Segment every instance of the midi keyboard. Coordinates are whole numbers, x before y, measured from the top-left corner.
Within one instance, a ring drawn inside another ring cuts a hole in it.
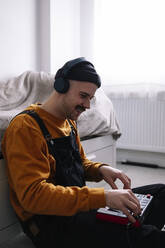
[[[114,209],[107,207],[103,208],[99,208],[97,211],[96,218],[104,221],[108,221],[124,225],[131,226],[139,227],[144,221],[144,220],[149,212],[150,204],[153,198],[154,197],[149,194],[146,195],[142,194],[135,194],[135,195],[138,199],[140,203],[141,208],[141,212],[140,215],[135,217],[136,221],[135,223],[130,223],[129,219],[128,218],[122,211],[115,209]]]

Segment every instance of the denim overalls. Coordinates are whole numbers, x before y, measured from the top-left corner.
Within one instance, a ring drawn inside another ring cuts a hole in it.
[[[48,148],[51,155],[55,158],[56,162],[56,174],[54,175],[53,176],[57,185],[68,186],[77,186],[81,187],[86,185],[85,184],[84,171],[78,147],[76,141],[76,132],[70,121],[68,120],[71,127],[71,131],[69,136],[65,136],[60,138],[53,139],[49,133],[47,129],[42,120],[36,112],[32,110],[26,110],[20,113],[26,113],[33,117],[37,122],[47,142]]]

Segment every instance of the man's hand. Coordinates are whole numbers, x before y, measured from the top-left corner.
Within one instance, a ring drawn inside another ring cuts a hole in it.
[[[113,168],[109,166],[101,166],[99,169],[100,172],[103,178],[112,188],[112,189],[116,189],[118,188],[116,184],[115,183],[115,182],[118,178],[123,184],[123,189],[130,189],[131,187],[131,180],[126,174],[119,170],[115,168]]]
[[[127,216],[130,221],[134,223],[136,221],[134,217],[132,216],[134,215],[136,216],[140,214],[141,210],[139,201],[132,191],[131,188],[131,181],[129,177],[126,174],[119,170],[115,168],[113,168],[109,166],[101,166],[99,169],[101,174],[102,174],[103,179],[112,187],[112,190],[105,190],[106,206],[119,210],[120,210]],[[115,182],[118,178],[123,184],[123,189],[119,190]]]
[[[130,222],[134,223],[136,220],[133,216],[133,215],[136,216],[140,214],[141,210],[139,201],[132,191],[133,190],[128,189],[124,189],[120,190],[116,189],[118,190],[109,190],[105,191],[106,205],[107,206],[111,208],[117,209],[122,211],[128,218]]]

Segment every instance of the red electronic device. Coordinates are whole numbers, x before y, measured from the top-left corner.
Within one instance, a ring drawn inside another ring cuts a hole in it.
[[[131,224],[128,218],[122,211],[114,209],[112,209],[108,207],[103,208],[99,208],[97,211],[96,218],[104,221],[108,221],[124,225],[128,225],[126,226],[132,225],[136,227],[140,226],[141,224],[144,220],[149,211],[149,207],[151,202],[153,198],[154,197],[149,194],[145,195],[141,194],[135,194],[135,195],[139,200],[141,208],[141,214],[137,217],[136,218],[136,222]]]

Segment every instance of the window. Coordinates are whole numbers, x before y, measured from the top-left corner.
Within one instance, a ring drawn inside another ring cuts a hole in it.
[[[165,83],[165,13],[164,15],[165,7],[165,0],[94,0],[94,44],[93,59],[98,71],[104,80],[104,84],[131,83]]]

